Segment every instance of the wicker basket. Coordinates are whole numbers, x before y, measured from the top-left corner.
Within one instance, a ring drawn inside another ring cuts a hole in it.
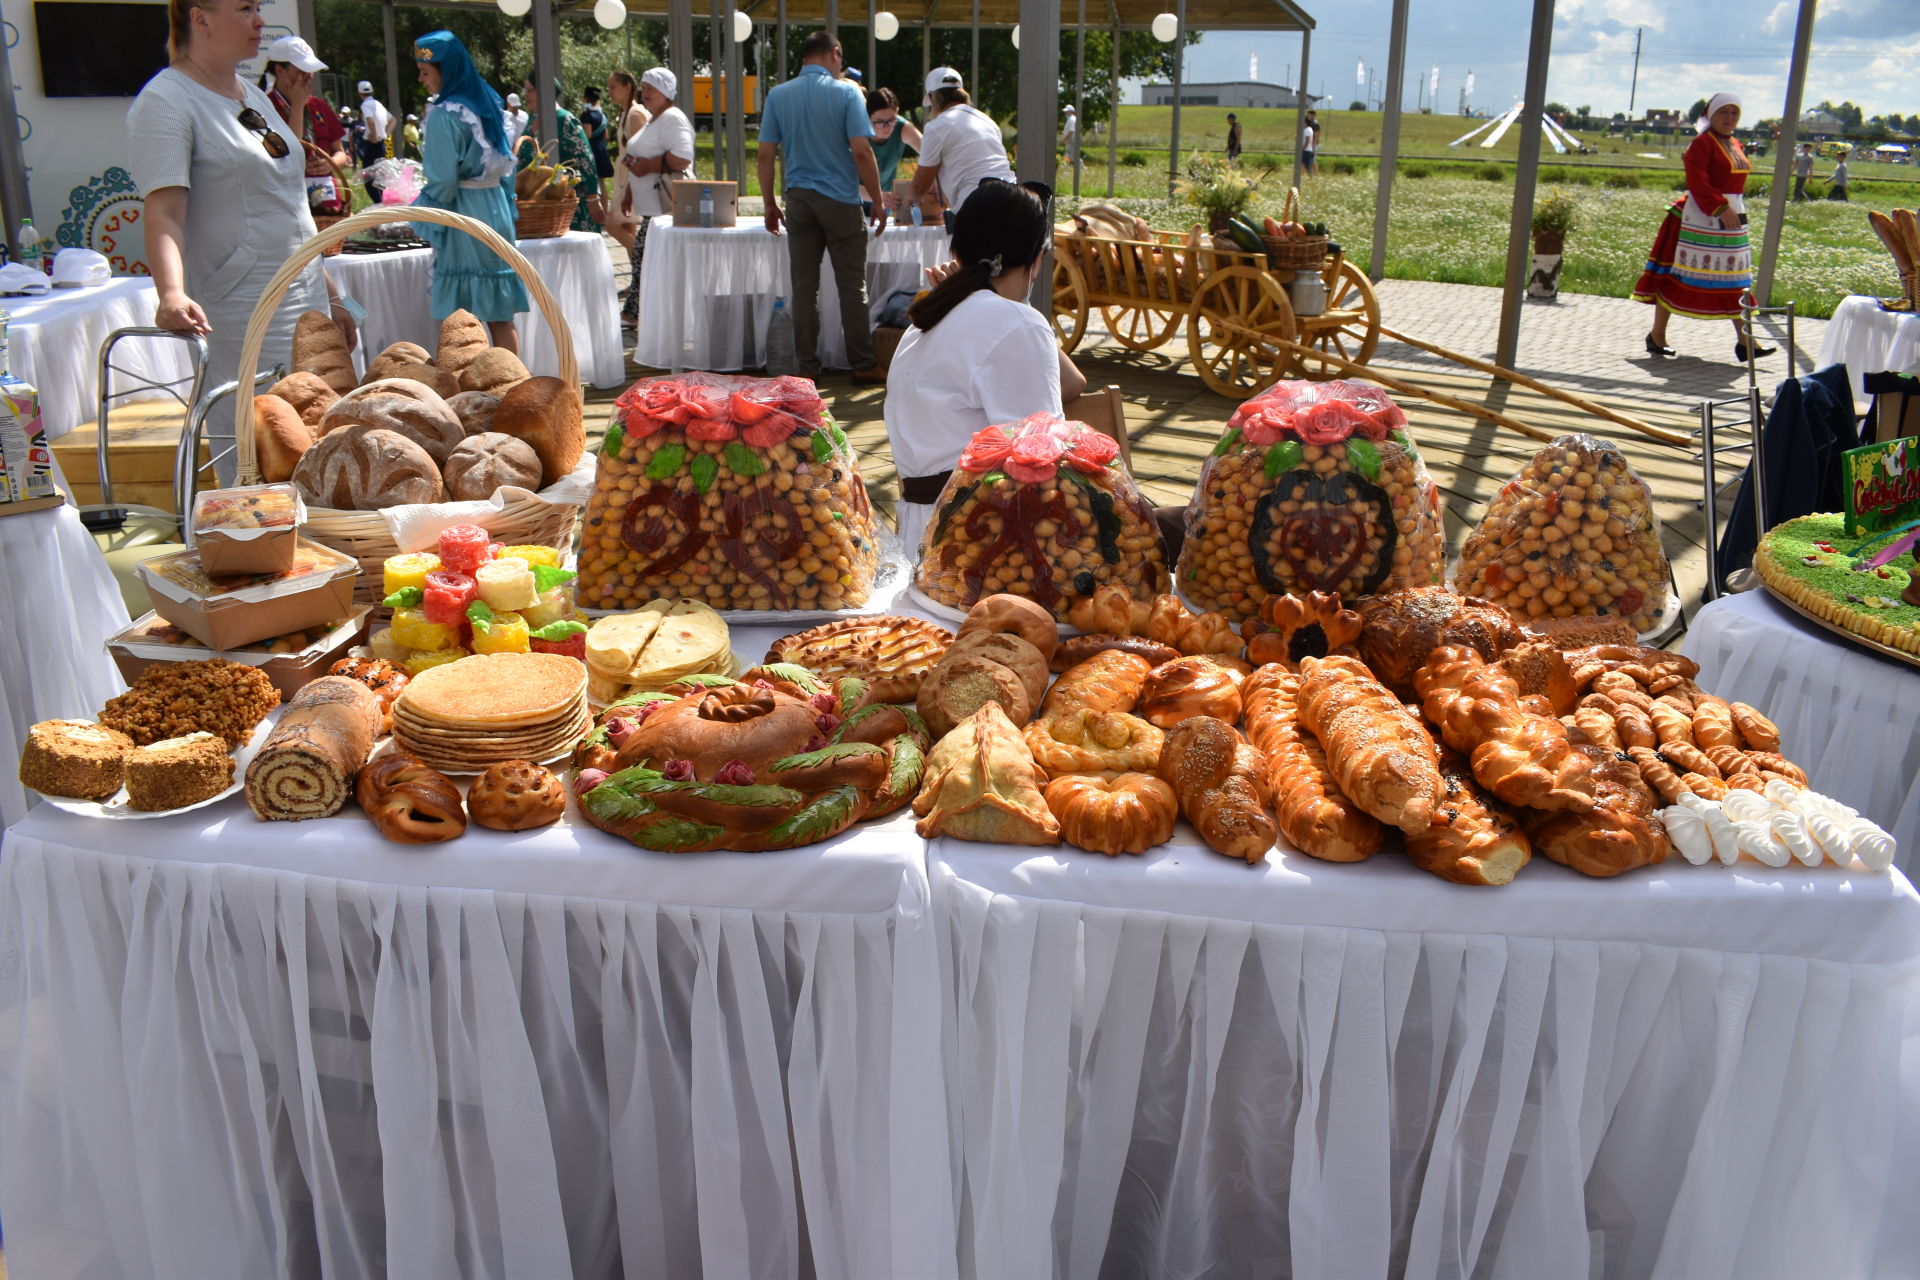
[[[1271,266],[1276,270],[1317,270],[1323,265],[1330,239],[1325,236],[1309,236],[1286,238],[1262,236]],[[1300,211],[1299,192],[1290,186],[1283,210],[1281,222],[1297,222]]]
[[[571,332],[558,303],[531,263],[511,244],[478,220],[447,211],[413,206],[382,206],[343,218],[297,249],[267,284],[245,331],[239,364],[240,386],[252,385],[269,324],[288,290],[309,264],[352,234],[397,220],[444,225],[474,236],[511,266],[548,323],[556,346],[560,380],[577,389],[580,381]],[[401,552],[381,512],[308,507],[302,534],[355,558],[364,571],[356,585],[356,600],[377,602],[382,597],[380,568],[385,559]],[[478,521],[504,542],[547,545],[565,551],[570,548],[580,513],[579,505],[536,498],[511,503]],[[260,483],[250,397],[234,397],[238,485]]]
[[[351,215],[341,214],[328,215],[314,214],[313,219],[317,229],[317,234],[324,237],[328,231]],[[337,256],[342,250],[344,241],[335,241],[327,245],[323,250],[325,256]]]
[[[536,239],[555,238],[565,234],[569,229],[579,202],[577,194],[560,200],[517,200],[516,238],[521,239]]]

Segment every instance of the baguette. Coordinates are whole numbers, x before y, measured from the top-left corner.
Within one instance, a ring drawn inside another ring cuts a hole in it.
[[[1903,231],[1889,216],[1876,210],[1869,210],[1868,216],[1871,227],[1894,258],[1897,268],[1902,275],[1910,274],[1914,270],[1915,262],[1914,255],[1907,245]]]
[[[1905,270],[1912,271],[1920,267],[1920,223],[1912,209],[1896,209],[1892,215],[1892,221],[1898,236],[1906,249]]]

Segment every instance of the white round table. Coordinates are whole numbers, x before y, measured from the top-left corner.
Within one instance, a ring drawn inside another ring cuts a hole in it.
[[[44,424],[49,443],[97,417],[99,389],[98,358],[101,342],[116,329],[153,326],[157,297],[149,277],[119,277],[96,287],[55,289],[46,294],[0,297],[0,307],[9,317],[10,368],[15,375],[39,389]],[[159,383],[180,380],[183,392],[192,372],[188,343],[163,338],[129,340],[116,349],[114,364],[128,376],[114,380],[117,388],[138,379]],[[126,396],[126,400],[157,397],[157,392]]]
[[[1856,646],[1795,614],[1765,591],[1759,589],[1709,602],[1693,619],[1682,649],[1702,667],[1696,682],[1715,693],[1762,708],[1780,729],[1785,753],[1805,769],[1814,788],[1856,808],[1894,835],[1899,843],[1898,864],[1911,873],[1920,834],[1920,669]]]
[[[31,803],[38,803],[17,781],[17,763],[29,726],[42,720],[96,715],[105,701],[126,688],[104,646],[105,641],[129,623],[126,608],[105,561],[71,504],[38,511],[0,517],[0,598],[9,601],[10,623],[0,630],[0,735],[8,749],[0,757],[10,762],[0,776],[0,821],[9,826],[24,817]]]
[[[1908,373],[1920,372],[1920,315],[1885,311],[1875,297],[1849,296],[1840,302],[1827,326],[1815,368],[1823,368],[1836,363],[1846,363],[1856,399],[1867,399],[1861,380],[1868,373],[1887,371]]]
[[[775,299],[792,294],[788,235],[770,235],[758,219],[727,228],[675,227],[670,215],[653,218],[647,241],[638,311],[640,322],[634,358],[638,365],[671,370],[731,371],[764,366],[766,337]],[[871,316],[894,290],[923,288],[925,270],[950,258],[949,238],[939,226],[891,226],[868,242],[867,291]],[[844,333],[831,266],[822,255],[819,360],[828,368],[848,368]]]
[[[598,233],[570,232],[558,237],[517,241],[517,246],[555,296],[569,325],[583,380],[597,387],[618,387],[625,383],[625,365],[612,263],[604,240]],[[430,303],[432,250],[416,249],[374,254],[344,253],[325,259],[326,269],[336,284],[368,309],[357,354],[361,367],[391,343],[408,340],[432,351],[437,345],[440,324],[432,318]],[[516,318],[522,360],[534,375],[558,374],[558,354],[544,316],[535,308]]]

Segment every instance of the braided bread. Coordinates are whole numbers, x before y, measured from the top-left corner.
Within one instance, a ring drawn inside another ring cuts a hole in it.
[[[1405,846],[1409,859],[1422,869],[1451,882],[1472,885],[1505,885],[1531,858],[1531,846],[1512,812],[1478,786],[1465,759],[1453,751],[1442,751],[1439,767],[1446,788],[1434,822],[1426,831],[1405,835]]]
[[[1254,746],[1265,754],[1268,761],[1267,780],[1280,828],[1290,843],[1307,854],[1327,861],[1354,862],[1367,858],[1380,847],[1384,833],[1381,824],[1338,791],[1320,743],[1299,724],[1297,705],[1299,676],[1278,663],[1261,667],[1243,685],[1247,730]]]
[[[1301,722],[1316,736],[1327,755],[1329,766],[1343,793],[1376,819],[1414,834],[1430,826],[1444,789],[1436,765],[1437,749],[1426,727],[1355,658],[1333,656],[1303,661],[1298,700]]]
[[[1521,707],[1514,679],[1497,666],[1486,664],[1477,652],[1463,647],[1445,647],[1434,652],[1413,679],[1427,717],[1440,727],[1446,744],[1469,756],[1475,778],[1508,804],[1551,810],[1586,811],[1594,802],[1589,758],[1573,750],[1565,726],[1553,717],[1536,714]]]
[[[1041,715],[1054,716],[1075,708],[1084,708],[1091,711],[1131,711],[1138,702],[1144,682],[1152,667],[1144,657],[1119,649],[1105,649],[1060,675],[1046,695],[1040,708]]]
[[[1184,814],[1214,851],[1252,863],[1262,860],[1275,841],[1277,827],[1267,811],[1266,759],[1223,720],[1198,715],[1187,720],[1166,735],[1158,771],[1179,798]]]

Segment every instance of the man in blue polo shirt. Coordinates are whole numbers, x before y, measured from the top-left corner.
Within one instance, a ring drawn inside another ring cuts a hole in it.
[[[815,31],[803,42],[801,74],[772,90],[765,99],[759,136],[758,173],[768,231],[778,233],[784,221],[790,240],[792,311],[797,355],[803,374],[817,378],[820,372],[818,294],[823,253],[831,262],[839,297],[847,351],[855,384],[883,384],[886,375],[876,367],[866,294],[867,229],[861,206],[861,187],[879,190],[878,170],[870,142],[872,130],[862,93],[855,84],[839,77],[844,62],[839,41],[831,32]],[[886,217],[883,203],[873,208],[873,231],[879,235]],[[775,163],[784,156],[784,188],[776,187]],[[782,189],[787,202],[784,214],[775,193]]]

